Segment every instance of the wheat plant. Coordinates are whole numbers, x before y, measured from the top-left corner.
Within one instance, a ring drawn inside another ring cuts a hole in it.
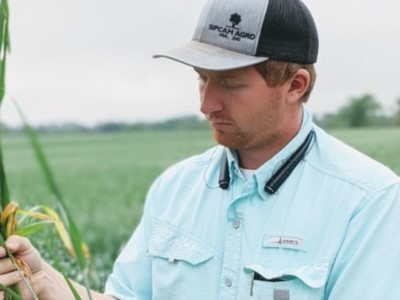
[[[75,259],[87,290],[88,298],[92,299],[89,286],[89,278],[90,266],[89,251],[84,243],[72,217],[68,210],[50,167],[37,135],[16,103],[15,103],[24,125],[31,146],[39,165],[43,173],[46,184],[49,190],[53,195],[56,200],[57,210],[47,206],[39,206],[26,210],[19,208],[17,203],[11,201],[11,197],[7,182],[7,178],[4,164],[0,129],[0,245],[6,249],[7,254],[15,266],[18,271],[22,273],[23,280],[31,294],[32,299],[38,299],[29,283],[29,277],[32,275],[29,266],[9,252],[5,245],[5,240],[10,236],[14,234],[23,235],[29,235],[43,229],[49,225],[54,225],[59,236],[71,256]],[[0,108],[6,94],[5,80],[7,55],[10,48],[9,37],[9,9],[7,0],[0,0]],[[6,300],[16,299],[17,300],[22,299],[18,285],[7,287],[0,284],[0,290],[4,292]],[[76,300],[81,298],[78,294],[64,271],[60,269]],[[57,263],[57,257],[53,260]]]

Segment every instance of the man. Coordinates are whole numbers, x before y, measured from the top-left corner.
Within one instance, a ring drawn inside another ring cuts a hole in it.
[[[205,5],[191,43],[161,55],[191,66],[199,74],[201,110],[209,120],[218,146],[200,155],[189,158],[169,168],[153,184],[148,194],[142,219],[129,242],[116,261],[106,285],[105,295],[95,294],[94,299],[261,299],[287,300],[326,299],[332,300],[377,299],[400,299],[400,277],[396,274],[400,263],[400,237],[395,233],[400,226],[400,180],[392,171],[336,140],[315,125],[303,105],[310,95],[315,78],[314,64],[318,54],[318,38],[313,19],[301,0],[211,0]],[[34,274],[32,284],[40,299],[72,299],[71,295],[61,275],[45,263],[27,240],[13,237],[8,240],[9,250],[29,264]],[[8,259],[4,258],[0,262],[0,283],[8,285],[18,280]],[[86,299],[84,288],[76,286],[82,297]]]

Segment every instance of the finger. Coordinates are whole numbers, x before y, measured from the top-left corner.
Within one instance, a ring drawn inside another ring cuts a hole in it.
[[[31,244],[28,238],[13,235],[9,237],[6,242],[6,245],[8,249],[11,253],[20,252],[22,253],[23,252],[31,248]]]
[[[0,300],[4,300],[4,292],[2,291],[0,291]]]
[[[0,258],[5,257],[7,254],[6,250],[4,249],[5,248],[0,246]]]
[[[16,268],[15,266],[10,259],[6,258],[2,258],[4,259],[0,259],[0,273],[5,274],[3,273],[7,273],[11,271],[16,270]]]
[[[1,274],[0,277],[0,284],[4,285],[5,286],[9,286],[15,284],[21,280],[22,279],[21,274],[19,271],[13,271],[5,274]]]

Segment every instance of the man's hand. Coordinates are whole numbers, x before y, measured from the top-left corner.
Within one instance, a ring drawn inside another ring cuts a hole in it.
[[[43,261],[39,252],[35,249],[27,238],[16,236],[12,236],[6,241],[6,245],[10,253],[17,259],[21,260],[31,270],[31,277],[26,279],[31,285],[37,297],[41,300],[66,300],[75,299],[62,274]],[[32,295],[26,285],[22,280],[21,272],[18,271],[12,262],[7,256],[6,250],[0,246],[0,285],[9,286],[18,283],[24,300],[32,300]],[[82,299],[88,299],[86,288],[79,284],[71,281],[74,287]],[[95,291],[91,291],[92,300],[115,300],[115,298],[101,294]],[[4,292],[0,292],[0,300],[4,298]]]
[[[32,245],[28,238],[16,236],[11,236],[6,240],[6,245],[10,253],[14,256],[16,260],[20,260],[31,272],[31,277],[26,279],[31,285],[36,293],[40,292],[41,285],[40,282],[43,277],[42,270],[42,259],[39,253]],[[7,257],[7,251],[2,247],[0,247],[0,284],[6,286],[10,286],[16,283],[19,283],[23,299],[32,299],[31,294],[22,278],[23,274],[18,270],[9,257]],[[0,293],[0,299],[2,299],[4,291]]]

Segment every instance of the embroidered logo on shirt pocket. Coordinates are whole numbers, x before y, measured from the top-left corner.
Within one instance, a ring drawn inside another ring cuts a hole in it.
[[[263,240],[263,247],[268,248],[283,248],[296,250],[305,251],[307,250],[305,240],[302,238],[290,236],[274,235],[265,234]]]

